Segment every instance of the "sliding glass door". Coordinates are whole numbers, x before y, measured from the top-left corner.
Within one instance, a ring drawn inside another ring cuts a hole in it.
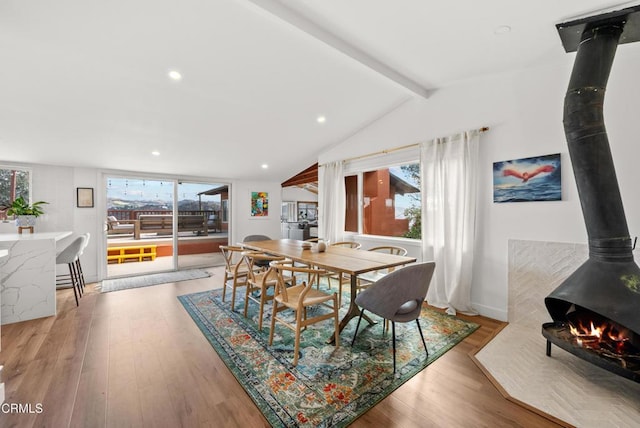
[[[105,230],[107,277],[118,277],[224,264],[218,246],[227,244],[228,222],[223,221],[224,210],[228,205],[228,185],[217,183],[197,183],[170,179],[144,178],[125,176],[106,176],[106,217]]]
[[[178,269],[221,265],[225,263],[218,246],[228,244],[227,223],[223,226],[222,217],[223,200],[228,200],[228,186],[220,183],[208,183],[178,182],[178,191],[177,257]]]

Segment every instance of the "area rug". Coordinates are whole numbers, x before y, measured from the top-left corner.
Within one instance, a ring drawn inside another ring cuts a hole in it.
[[[257,324],[258,305],[250,301],[247,319],[242,315],[244,303],[243,289],[236,295],[236,311],[230,311],[230,297],[227,293],[226,303],[221,301],[222,289],[177,296],[180,301],[215,350],[273,427],[341,427],[349,424],[478,328],[478,325],[424,307],[421,317],[421,324],[429,354],[427,358],[415,323],[396,323],[397,351],[397,371],[394,375],[390,333],[382,334],[382,321],[372,315],[376,324],[363,328],[367,323],[363,320],[354,346],[350,347],[357,320],[352,320],[342,332],[338,349],[325,342],[332,333],[332,321],[327,321],[310,326],[302,333],[300,356],[297,367],[292,366],[294,342],[294,332],[276,323],[273,346],[268,346],[271,306],[265,309],[265,317],[262,331],[258,331]],[[349,295],[345,294],[342,304],[346,311]]]
[[[101,293],[151,286],[161,284],[209,277],[212,274],[200,269],[191,269],[172,272],[159,273],[130,277],[105,280],[101,281]]]

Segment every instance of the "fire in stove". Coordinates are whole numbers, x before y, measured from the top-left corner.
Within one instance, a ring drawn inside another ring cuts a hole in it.
[[[596,315],[592,313],[592,317],[582,316],[575,320],[568,323],[568,326],[577,346],[594,351],[604,357],[619,360],[623,367],[627,367],[626,359],[637,360],[636,364],[640,363],[640,350],[631,343],[635,335],[631,330]]]
[[[631,330],[598,314],[582,308],[578,308],[568,314],[566,321],[543,324],[543,335],[548,339],[547,355],[550,355],[550,342],[566,350],[601,367],[636,381],[640,381],[640,338]]]

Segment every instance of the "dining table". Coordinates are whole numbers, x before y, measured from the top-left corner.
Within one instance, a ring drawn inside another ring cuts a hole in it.
[[[291,239],[277,239],[275,240],[267,240],[243,242],[241,245],[249,249],[285,257],[293,261],[305,264],[350,277],[350,295],[349,306],[346,313],[339,322],[339,329],[340,333],[351,319],[360,315],[360,311],[355,302],[358,280],[358,276],[364,273],[401,266],[415,262],[416,258],[343,247],[328,245],[325,251],[318,251],[318,243],[313,243],[310,248],[303,247],[303,242],[308,246],[308,242]],[[332,333],[328,342],[333,343],[335,337]],[[373,321],[367,316],[363,317],[372,325]]]

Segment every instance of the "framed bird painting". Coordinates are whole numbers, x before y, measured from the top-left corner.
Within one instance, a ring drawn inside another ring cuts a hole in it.
[[[561,172],[561,157],[559,153],[547,155],[506,161],[494,162],[493,166],[494,202],[498,203],[513,202],[544,201],[557,201],[562,199]]]

